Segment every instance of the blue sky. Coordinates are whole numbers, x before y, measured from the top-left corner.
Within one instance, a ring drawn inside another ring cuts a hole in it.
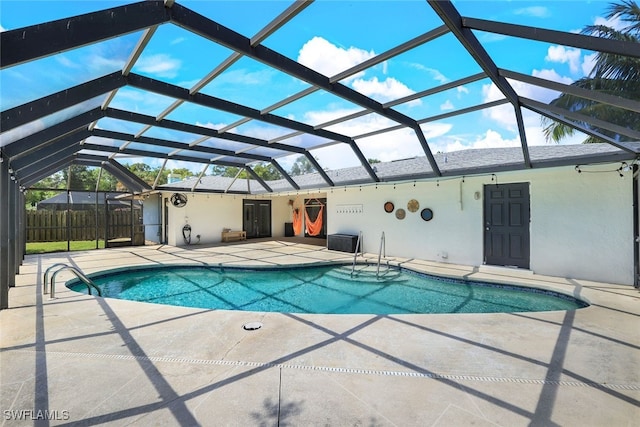
[[[332,76],[443,24],[425,1],[318,1],[309,6],[262,43],[267,46],[327,76]],[[138,32],[10,68],[0,71],[0,108],[4,110],[120,69],[141,36]],[[447,34],[341,81],[355,90],[384,103],[480,72],[480,68],[451,34]],[[131,71],[189,89],[231,54],[230,50],[173,25],[167,24],[160,27]],[[603,20],[608,1],[556,1],[454,1],[461,15],[479,18],[573,32],[595,23],[619,24]],[[499,67],[568,84],[588,74],[593,64],[593,52],[478,32],[477,37]],[[520,145],[512,107],[508,105],[424,124],[422,128],[433,152]],[[258,109],[263,109],[290,95],[306,89],[309,85],[244,56],[200,91]],[[292,3],[281,1],[185,1],[178,2],[248,37],[252,37]],[[126,2],[88,0],[80,1],[25,1],[1,0],[0,5],[0,27],[8,30],[112,7]],[[503,98],[488,78],[435,95],[392,107],[417,120]],[[362,109],[334,95],[319,91],[271,112],[315,126]],[[412,131],[400,130],[357,140],[366,157],[386,161],[425,155]],[[323,167],[332,169],[358,165],[358,160],[348,147],[315,138],[299,136],[285,139],[282,143],[310,148]],[[171,99],[129,88],[122,88],[109,106],[156,116],[172,103]],[[220,129],[242,118],[185,103],[166,117]],[[326,128],[354,137],[394,126],[393,122],[374,113]],[[251,121],[229,131],[268,140],[292,133],[287,129]],[[2,144],[76,113],[77,109],[54,115],[3,138]],[[544,144],[539,115],[525,113],[527,136],[530,145]],[[548,103],[557,93],[514,82],[518,94]],[[199,137],[152,127],[144,134],[191,144]],[[103,118],[97,127],[136,134],[143,126]],[[209,140],[199,144],[238,150],[246,149],[246,145],[220,140]],[[283,153],[268,149],[252,149],[251,153],[277,156]],[[102,104],[103,96],[78,108],[86,109]],[[278,159],[285,166],[290,165],[297,155]],[[174,162],[170,167],[186,166],[199,171],[202,167]],[[99,140],[99,143],[120,146],[123,142]],[[565,143],[579,143],[584,137],[579,135]]]

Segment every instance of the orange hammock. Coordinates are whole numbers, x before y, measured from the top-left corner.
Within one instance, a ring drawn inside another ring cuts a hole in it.
[[[307,231],[310,236],[315,236],[319,235],[322,230],[323,223],[322,221],[322,217],[324,205],[320,205],[320,209],[314,222],[311,221],[308,212],[305,217],[305,223]]]
[[[294,235],[298,235],[301,234],[302,230],[302,213],[299,209],[295,209],[293,212],[293,225]]]

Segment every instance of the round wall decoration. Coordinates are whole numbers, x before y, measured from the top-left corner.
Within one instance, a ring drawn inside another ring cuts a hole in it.
[[[421,215],[422,219],[426,221],[430,221],[433,217],[433,213],[431,209],[427,208],[426,208],[421,211]]]
[[[393,212],[394,208],[394,204],[391,202],[389,201],[384,204],[384,208],[385,212],[389,213]]]
[[[408,202],[407,207],[408,211],[414,213],[412,212],[416,212],[419,208],[419,203],[417,200],[413,199],[412,199]]]
[[[401,208],[396,211],[396,218],[400,220],[404,219],[406,215],[406,213],[404,209]]]

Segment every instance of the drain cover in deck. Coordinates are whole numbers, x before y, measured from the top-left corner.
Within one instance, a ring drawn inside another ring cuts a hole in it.
[[[243,325],[243,329],[248,330],[255,330],[259,329],[264,325],[260,322],[250,322]]]

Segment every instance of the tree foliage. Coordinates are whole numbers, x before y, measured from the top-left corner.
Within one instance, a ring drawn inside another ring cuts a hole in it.
[[[264,180],[267,181],[282,179],[282,176],[276,168],[270,163],[260,163],[253,168],[254,172]]]
[[[271,163],[263,162],[252,166],[252,170],[261,178],[266,181],[277,180],[282,178],[282,177],[278,170]],[[212,175],[214,175],[235,178],[236,176],[240,179],[246,179],[251,177],[249,173],[244,169],[237,167],[224,166],[214,165]]]
[[[589,76],[581,78],[571,85],[601,93],[637,100],[640,99],[640,59],[603,52],[599,52],[596,56],[595,65]],[[563,93],[549,104],[556,106],[633,130],[640,131],[640,121],[637,113],[604,104],[569,94]],[[617,18],[624,24],[623,29],[619,30],[603,25],[591,25],[584,28],[581,33],[593,36],[640,44],[640,8],[635,0],[623,0],[619,3],[613,3],[608,6],[606,18],[610,19]],[[559,142],[564,138],[574,134],[576,129],[547,118],[543,118],[544,134],[547,141]],[[582,125],[606,136],[624,141],[631,139],[623,135],[619,135],[609,130],[596,127],[583,121]],[[590,136],[584,142],[603,142],[598,138]]]
[[[25,197],[25,203],[28,208],[34,208],[38,202],[54,196],[60,192],[58,191],[50,191],[50,189],[57,189],[64,190],[67,186],[64,180],[61,172],[58,172],[45,178],[34,185],[33,189],[26,192]]]
[[[313,173],[317,170],[315,168],[309,159],[305,156],[299,156],[295,161],[291,169],[290,174],[293,176],[297,176],[309,173]]]
[[[98,183],[98,191],[127,191],[126,187],[112,175],[104,169],[79,165],[72,165],[36,183],[25,195],[27,208],[33,207],[40,201],[53,197],[60,192],[54,190],[95,191]],[[161,167],[152,167],[148,164],[139,162],[125,166],[148,185],[153,185],[160,171]],[[162,171],[158,180],[158,185],[166,184],[170,173],[174,176],[184,179],[194,175],[188,168],[177,168],[172,170],[166,169]]]

